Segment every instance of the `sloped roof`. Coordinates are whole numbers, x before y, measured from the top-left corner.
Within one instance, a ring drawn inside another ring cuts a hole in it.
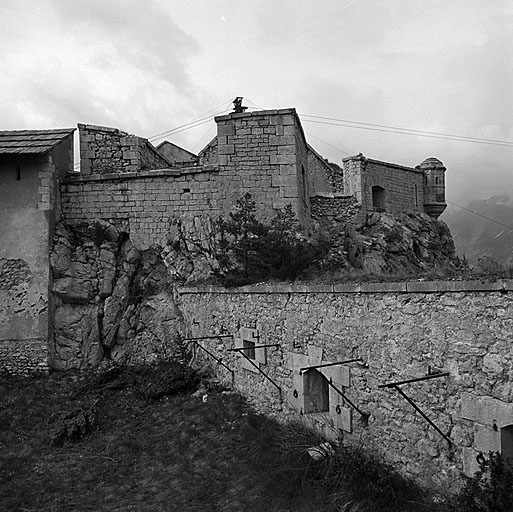
[[[49,151],[64,139],[73,133],[76,128],[68,128],[67,129],[35,130],[0,131],[0,154],[43,154]]]

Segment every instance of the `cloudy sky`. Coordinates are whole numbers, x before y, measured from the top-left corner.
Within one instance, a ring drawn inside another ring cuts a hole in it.
[[[0,11],[0,113],[3,129],[66,127],[82,122],[113,126],[147,138],[227,109],[235,96],[245,96],[245,104],[253,108],[297,108],[310,143],[324,156],[338,162],[347,154],[363,153],[368,157],[414,166],[428,156],[436,156],[447,165],[447,199],[464,206],[471,199],[506,193],[513,195],[513,147],[389,133],[387,128],[366,129],[307,121],[307,115],[349,121],[485,139],[513,142],[513,0],[277,0],[20,0],[4,2]],[[199,123],[195,128],[170,135],[169,140],[197,153],[215,134],[214,122]]]

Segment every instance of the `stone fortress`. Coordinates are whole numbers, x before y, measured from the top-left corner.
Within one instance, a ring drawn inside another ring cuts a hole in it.
[[[476,456],[493,448],[513,457],[513,355],[509,340],[513,324],[512,282],[422,282],[254,286],[231,291],[209,287],[181,288],[168,276],[174,253],[169,234],[177,229],[176,219],[188,219],[201,232],[205,219],[226,215],[246,192],[250,192],[263,220],[290,203],[304,229],[362,220],[371,212],[426,214],[435,219],[445,210],[445,166],[435,158],[428,158],[414,168],[369,159],[360,154],[343,160],[340,166],[326,161],[308,144],[295,109],[232,113],[215,118],[218,134],[197,156],[167,141],[155,148],[145,139],[111,128],[79,124],[80,172],[73,171],[73,129],[0,132],[0,367],[9,372],[80,368],[99,364],[103,360],[130,361],[131,349],[182,337],[212,337],[194,345],[199,358],[203,347],[223,360],[231,371],[209,359],[218,375],[229,378],[264,410],[281,415],[298,414],[328,433],[341,433],[349,440],[364,439],[406,472],[438,486],[476,468]],[[403,384],[431,423],[395,392]],[[271,343],[275,348],[258,348]]]

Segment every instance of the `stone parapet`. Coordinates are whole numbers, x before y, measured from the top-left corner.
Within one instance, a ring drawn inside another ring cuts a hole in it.
[[[332,293],[336,294],[359,293],[439,293],[462,292],[508,292],[513,291],[513,279],[500,279],[495,281],[472,280],[456,281],[415,281],[393,282],[376,282],[321,284],[312,285],[306,284],[261,284],[232,288],[226,288],[215,286],[191,286],[178,288],[180,294],[201,294],[205,293],[224,294],[246,293],[251,294],[276,294],[299,293]]]

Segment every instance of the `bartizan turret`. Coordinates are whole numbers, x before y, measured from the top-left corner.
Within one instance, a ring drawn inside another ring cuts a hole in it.
[[[442,162],[436,158],[430,157],[425,160],[415,168],[422,170],[424,174],[424,210],[426,214],[436,219],[443,213],[447,206],[445,199],[445,173],[446,169]]]

